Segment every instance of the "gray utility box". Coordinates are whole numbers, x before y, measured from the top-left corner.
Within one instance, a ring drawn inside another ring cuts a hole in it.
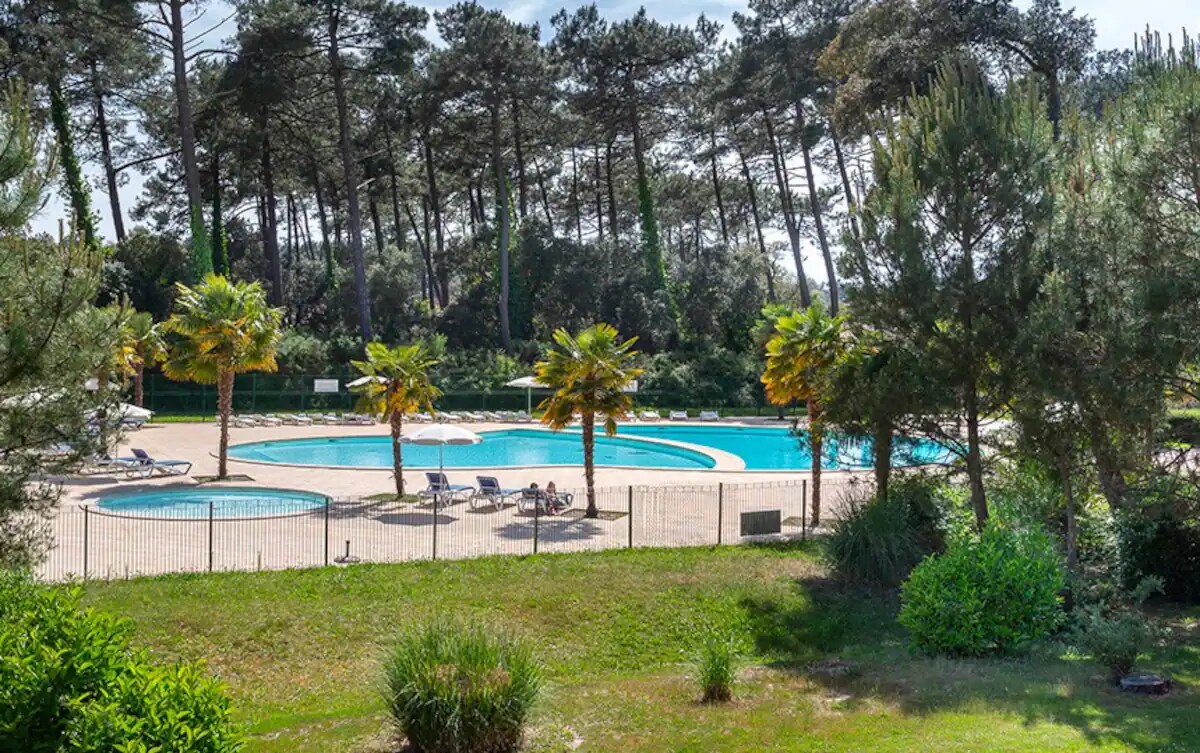
[[[743,512],[740,516],[741,536],[776,534],[781,533],[782,518],[780,510],[766,510],[764,511]]]

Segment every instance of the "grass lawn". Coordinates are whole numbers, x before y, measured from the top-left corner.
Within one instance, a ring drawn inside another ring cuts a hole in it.
[[[718,549],[643,550],[252,574],[179,576],[87,585],[86,602],[137,620],[139,640],[164,657],[203,658],[226,682],[251,735],[249,751],[381,751],[394,749],[379,696],[381,652],[397,629],[436,615],[468,616],[518,633],[539,644],[551,684],[540,705],[532,750],[543,751],[697,751],[1148,751],[1200,751],[1200,724],[1194,689],[1200,681],[1200,612],[1163,614],[1173,630],[1144,665],[1171,674],[1183,687],[1164,699],[1124,695],[1106,686],[1099,669],[1050,645],[1020,659],[973,661],[936,660],[910,655],[891,600],[841,590],[828,582],[815,544],[804,547],[730,547]],[[712,633],[737,636],[747,655],[734,704],[713,707],[699,704],[689,662]],[[834,678],[813,669],[829,658],[854,662],[850,675]]]

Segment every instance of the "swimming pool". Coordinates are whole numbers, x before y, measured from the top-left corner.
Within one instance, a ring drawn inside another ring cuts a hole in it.
[[[715,448],[743,458],[747,470],[807,470],[811,468],[811,454],[806,438],[796,436],[788,427],[752,427],[721,424],[708,426],[659,424],[636,424],[620,426],[621,434],[652,439],[662,439]],[[824,442],[822,467],[829,470],[869,468],[873,463],[873,441],[869,438],[827,434]],[[949,459],[949,451],[934,442],[896,438],[893,451],[893,464],[898,467],[944,462]]]
[[[579,434],[567,432],[560,433],[531,429],[509,429],[480,433],[484,440],[476,445],[447,446],[443,449],[445,468],[486,468],[583,465],[583,454]],[[235,445],[229,449],[229,457],[248,461],[310,466],[364,468],[392,468],[392,444],[389,436],[369,436],[313,438],[257,442]],[[704,469],[715,467],[715,460],[707,454],[684,448],[626,437],[608,437],[598,434],[596,438],[595,461],[597,465],[682,469]],[[404,467],[435,469],[439,466],[439,448],[435,446],[404,445]]]
[[[323,507],[327,501],[326,496],[314,493],[281,489],[238,487],[213,487],[207,488],[167,489],[130,494],[102,499],[97,507],[109,512],[141,517],[206,518],[210,515],[219,518],[254,517],[297,514]]]

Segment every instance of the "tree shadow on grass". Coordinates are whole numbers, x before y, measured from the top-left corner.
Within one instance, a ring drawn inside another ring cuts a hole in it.
[[[1047,642],[1020,656],[982,659],[952,659],[921,656],[910,651],[906,635],[896,621],[896,596],[852,589],[824,578],[795,581],[793,590],[783,596],[743,600],[756,650],[775,668],[801,675],[816,687],[838,697],[841,710],[866,712],[883,704],[909,716],[926,717],[944,713],[992,713],[1020,720],[1026,726],[1050,723],[1075,728],[1091,745],[1118,744],[1143,753],[1181,753],[1200,750],[1200,738],[1195,689],[1186,682],[1200,676],[1200,651],[1195,648],[1198,630],[1174,631],[1169,643],[1157,648],[1141,666],[1186,680],[1170,696],[1159,698],[1126,694],[1106,683],[1103,670],[1089,660],[1069,658],[1063,644]]]

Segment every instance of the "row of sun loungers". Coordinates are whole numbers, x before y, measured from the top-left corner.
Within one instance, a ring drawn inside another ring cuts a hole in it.
[[[557,514],[573,506],[574,496],[567,492],[548,493],[533,486],[526,488],[502,488],[495,477],[476,476],[477,486],[451,484],[445,474],[440,472],[426,472],[428,487],[418,493],[418,498],[446,504],[466,500],[474,510],[489,505],[500,510],[507,504],[514,504],[519,512]]]
[[[315,424],[328,425],[375,425],[375,417],[356,413],[328,414],[243,414],[232,417],[231,425],[239,428],[260,427],[273,427],[285,425],[310,426]],[[533,423],[534,417],[525,411],[446,411],[433,414],[420,412],[408,417],[412,421],[424,423],[439,422],[456,423],[460,422],[477,423]],[[638,413],[628,413],[617,417],[617,421],[644,422],[654,422],[664,420],[661,411],[645,410]],[[672,421],[690,420],[686,411],[672,409],[666,417]],[[698,416],[699,421],[718,421],[720,417],[718,411],[701,411]]]

